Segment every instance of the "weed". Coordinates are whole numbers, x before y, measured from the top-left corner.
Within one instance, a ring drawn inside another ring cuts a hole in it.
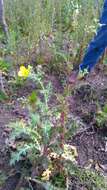
[[[52,92],[52,88],[50,83],[46,84],[44,82],[44,74],[40,67],[38,67],[36,75],[33,71],[29,77],[38,84],[39,88],[39,92],[37,93],[33,92],[29,98],[28,97],[30,115],[28,122],[23,121],[25,120],[18,121],[15,123],[11,123],[10,126],[12,130],[10,141],[14,145],[15,143],[16,151],[11,151],[11,165],[17,164],[20,160],[24,160],[29,159],[32,166],[36,170],[41,164],[42,171],[35,174],[33,178],[29,177],[28,178],[30,184],[30,180],[34,180],[36,183],[40,183],[48,189],[53,188],[59,188],[66,189],[68,185],[67,183],[69,176],[71,176],[79,180],[79,183],[84,185],[89,189],[101,189],[99,188],[106,189],[106,185],[103,177],[92,171],[88,171],[87,169],[78,168],[76,161],[78,154],[76,147],[65,143],[71,132],[66,127],[67,123],[67,119],[68,109],[66,102],[63,96],[58,96],[58,106],[54,107],[55,106],[49,106],[49,102]]]

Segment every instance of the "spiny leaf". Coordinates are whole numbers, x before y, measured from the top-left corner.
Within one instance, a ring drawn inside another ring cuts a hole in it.
[[[5,61],[6,60],[0,59],[0,70],[3,71],[8,71],[10,67],[10,64]]]
[[[1,90],[0,91],[0,101],[2,101],[7,100],[8,96]]]

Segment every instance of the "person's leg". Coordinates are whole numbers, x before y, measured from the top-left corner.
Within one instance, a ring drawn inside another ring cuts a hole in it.
[[[80,65],[80,69],[82,70],[87,69],[89,71],[92,69],[99,59],[100,57],[103,53],[107,45],[107,26],[103,25],[105,26],[102,25],[100,29],[98,30],[97,34],[91,43],[90,43],[86,53],[81,64]]]
[[[100,57],[103,53],[107,45],[107,0],[105,0],[103,9],[101,18],[100,19],[101,26],[100,27],[98,30],[97,34],[96,35],[89,45],[87,49],[86,53],[81,64],[80,65],[80,70],[84,71],[86,68],[89,72],[91,70],[98,61]]]
[[[107,24],[107,0],[105,0],[104,3],[104,4],[101,17],[100,19],[100,23],[103,24]]]

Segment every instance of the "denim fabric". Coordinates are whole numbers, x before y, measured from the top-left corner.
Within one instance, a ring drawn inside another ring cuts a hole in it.
[[[90,43],[88,47],[82,62],[80,65],[80,70],[88,69],[89,73],[91,70],[98,61],[100,57],[104,52],[106,47],[107,47],[107,0],[105,0],[104,3],[102,14],[100,20],[101,25],[97,32],[96,36],[94,38]]]
[[[107,0],[105,0],[104,3],[102,14],[101,18],[100,19],[100,23],[103,24],[107,24]]]

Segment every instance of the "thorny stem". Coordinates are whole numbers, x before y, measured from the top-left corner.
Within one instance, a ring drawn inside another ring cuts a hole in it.
[[[44,93],[45,103],[47,109],[48,107],[48,102],[47,97],[44,86],[40,80],[39,81],[39,82],[41,86]]]

